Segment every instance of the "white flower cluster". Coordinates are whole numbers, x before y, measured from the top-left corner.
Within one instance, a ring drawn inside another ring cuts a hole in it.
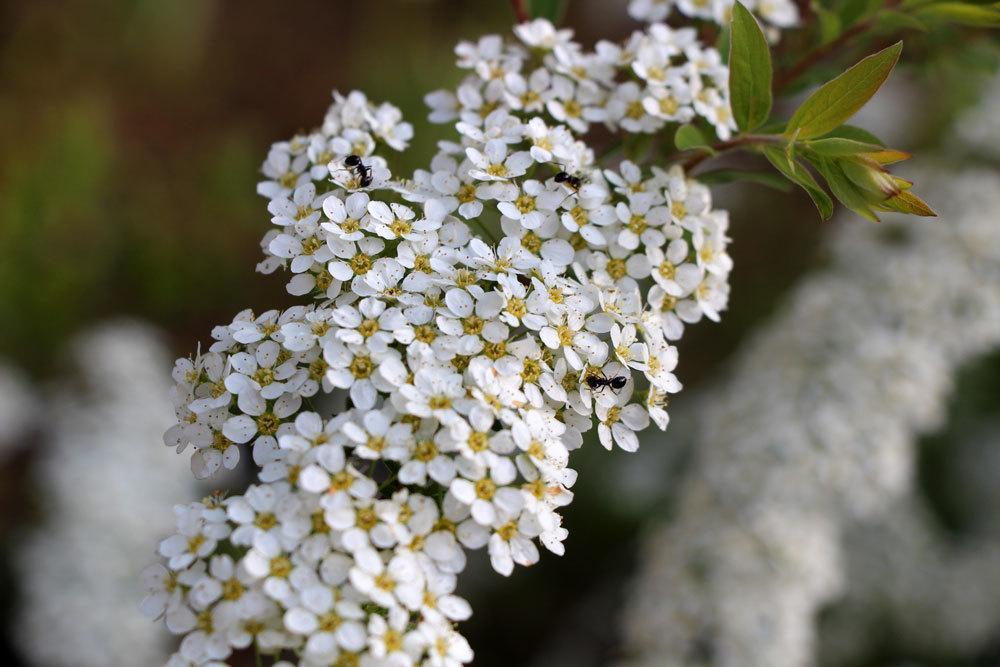
[[[274,145],[263,169],[268,179],[259,186],[276,226],[265,238],[262,271],[290,270],[289,292],[315,297],[313,304],[255,315],[248,310],[214,332],[210,350],[175,365],[177,424],[164,437],[169,446],[193,447],[192,468],[199,478],[236,465],[247,444],[260,471],[258,481],[243,494],[176,507],[178,531],[159,545],[166,563],[148,569],[146,610],[184,638],[171,666],[215,664],[252,643],[266,654],[294,654],[300,665],[457,665],[472,660],[472,650],[453,625],[472,614],[469,605],[453,593],[469,549],[487,548],[493,568],[503,575],[539,559],[537,542],[558,554],[567,535],[558,510],[571,501],[576,472],[567,463],[596,418],[601,445],[633,451],[650,420],[667,427],[666,396],[681,389],[673,373],[684,324],[719,316],[728,296],[727,215],[711,208],[709,191],[676,169],[648,174],[631,162],[602,171],[579,136],[595,118],[631,132],[608,114],[627,87],[606,89],[625,49],[586,55],[546,21],[519,27],[520,47],[493,37],[458,46],[459,64],[484,78],[429,97],[435,119],[447,118],[441,99],[459,100],[458,141],[442,143],[429,168],[397,181],[376,148],[403,148],[412,131],[393,106],[373,106],[361,93],[337,96],[318,132]],[[660,68],[683,49],[663,26],[631,43],[661,53]],[[633,84],[636,104],[621,116],[638,122],[647,117],[641,96],[654,89]],[[723,82],[716,56],[706,70],[688,68],[688,87],[705,72]],[[328,418],[329,394],[347,396],[345,409]],[[519,73],[529,61],[534,67],[526,80]],[[722,110],[725,92],[713,87]]]
[[[456,90],[435,92],[427,97],[435,123],[459,119],[459,130],[474,140],[481,139],[475,128],[496,126],[497,137],[508,142],[519,138],[508,117],[538,118],[523,134],[531,139],[535,161],[552,162],[552,155],[570,171],[589,167],[592,161],[584,152],[573,148],[570,133],[583,134],[594,124],[633,134],[657,132],[668,123],[687,123],[700,116],[713,125],[719,138],[726,140],[736,128],[730,109],[728,89],[728,71],[717,50],[700,44],[695,28],[673,28],[658,22],[636,32],[623,44],[600,40],[592,51],[585,51],[568,29],[555,29],[549,21],[541,19],[515,27],[520,43],[511,44],[494,35],[458,45],[459,66],[471,72]]]
[[[53,395],[44,395],[47,421],[37,424],[42,441],[36,471],[43,519],[38,526],[10,544],[16,544],[18,607],[12,618],[17,629],[11,633],[29,664],[53,667],[129,667],[162,664],[171,653],[158,628],[149,624],[135,609],[136,578],[152,542],[172,527],[168,506],[192,494],[195,482],[183,474],[185,465],[167,450],[146,446],[171,422],[171,411],[162,398],[169,384],[162,371],[170,361],[163,344],[144,326],[117,322],[88,332],[74,339],[72,359],[80,374],[61,377]]]
[[[39,401],[33,392],[27,379],[19,369],[0,359],[0,461],[2,461],[22,444],[20,440],[34,426],[39,412]]]
[[[744,665],[795,666],[812,663],[817,613],[842,587],[840,532],[849,521],[880,516],[910,485],[917,435],[941,424],[954,372],[974,357],[1000,347],[1000,231],[994,223],[1000,179],[995,173],[968,171],[939,183],[932,196],[942,218],[932,222],[899,221],[879,227],[854,226],[840,230],[833,267],[805,282],[795,293],[787,310],[744,351],[732,379],[705,404],[694,467],[679,495],[675,520],[651,541],[625,622],[633,665]]]
[[[725,26],[729,26],[733,6],[736,0],[630,0],[628,11],[633,18],[640,21],[658,22],[665,21],[671,14],[674,9],[687,17],[709,21]],[[789,28],[798,24],[800,19],[797,4],[792,0],[741,0],[742,4],[767,24],[772,30]]]

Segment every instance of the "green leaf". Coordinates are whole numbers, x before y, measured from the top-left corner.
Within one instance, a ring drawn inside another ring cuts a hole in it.
[[[545,18],[557,25],[561,22],[565,9],[566,0],[528,0],[528,12],[531,18]]]
[[[894,197],[887,199],[878,206],[882,209],[897,211],[903,213],[925,217],[937,217],[936,212],[932,209],[922,200],[910,191],[903,191]]]
[[[822,136],[830,132],[848,120],[878,91],[899,59],[902,48],[902,41],[862,60],[839,76],[825,84],[806,99],[792,117],[785,130],[786,135],[798,134],[798,139],[803,140]]]
[[[867,200],[863,194],[857,187],[842,171],[835,161],[831,160],[820,159],[815,164],[836,198],[846,207],[873,222],[879,222],[879,219],[871,209]]]
[[[846,0],[843,4],[840,10],[840,15],[843,27],[849,26],[861,19],[874,10],[872,0]]]
[[[731,33],[730,26],[727,24],[722,26],[714,45],[721,56],[722,64],[728,65],[728,61],[730,49],[730,37]]]
[[[830,197],[819,185],[802,164],[789,161],[783,149],[773,146],[765,146],[762,151],[772,165],[787,178],[801,187],[808,193],[816,206],[822,218],[826,220],[832,216],[833,208],[833,203]]]
[[[791,183],[784,176],[768,171],[759,171],[735,169],[716,169],[697,174],[696,179],[700,182],[707,184],[723,184],[737,182],[750,182],[766,186],[784,192],[791,191]]]
[[[805,147],[824,157],[837,157],[876,152],[880,151],[883,147],[877,144],[862,142],[851,139],[832,137],[810,141],[805,144]]]
[[[939,20],[964,25],[979,27],[1000,27],[1000,10],[995,6],[980,5],[957,2],[945,2],[932,4],[917,11],[916,15],[921,18],[933,20]]]
[[[886,145],[880,139],[870,132],[862,128],[850,125],[843,125],[826,134],[823,138],[840,138],[849,139],[860,142],[874,144],[883,147]]]
[[[731,105],[737,126],[744,131],[752,131],[768,120],[772,105],[771,83],[772,79],[772,66],[769,48],[765,37],[753,15],[738,1],[733,7],[729,64],[729,84]]]
[[[697,149],[701,149],[711,153],[715,152],[709,145],[709,143],[699,129],[693,125],[686,124],[679,127],[676,132],[674,139],[675,146],[682,151]]]
[[[912,29],[922,32],[927,32],[929,28],[922,20],[911,14],[903,12],[891,10],[886,10],[879,15],[878,20],[878,26],[881,30],[890,31],[895,31]]]
[[[815,6],[816,13],[819,31],[819,42],[821,46],[830,43],[840,35],[842,31],[841,17],[833,11],[819,6]]]

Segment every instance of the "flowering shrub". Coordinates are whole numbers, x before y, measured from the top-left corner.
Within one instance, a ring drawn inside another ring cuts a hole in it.
[[[699,46],[693,32],[655,25],[621,45],[602,42],[589,53],[545,20],[517,26],[515,43],[493,36],[458,45],[459,66],[471,72],[456,90],[428,94],[432,121],[455,122],[456,141],[443,143],[428,167],[403,180],[391,175],[385,150],[404,150],[413,132],[395,107],[370,103],[362,93],[336,94],[319,130],[272,146],[257,191],[266,198],[274,227],[265,235],[260,272],[289,271],[288,292],[311,299],[309,304],[256,315],[246,310],[215,330],[209,351],[176,363],[174,399],[179,422],[164,436],[168,445],[192,449],[192,470],[199,479],[233,466],[248,452],[260,469],[257,482],[242,495],[220,496],[176,508],[178,531],[159,546],[166,563],[149,569],[146,608],[184,638],[172,664],[205,664],[254,643],[267,654],[291,650],[307,665],[354,664],[362,655],[402,664],[452,665],[471,661],[473,651],[453,627],[472,611],[454,592],[468,549],[487,548],[493,568],[502,575],[539,560],[538,544],[560,555],[567,534],[558,510],[570,502],[576,474],[568,460],[596,421],[600,444],[632,452],[649,421],[667,427],[666,396],[682,388],[673,373],[684,325],[720,315],[728,296],[727,215],[712,208],[709,190],[676,169],[645,172],[631,161],[603,171],[581,138],[593,122],[626,132],[656,132],[668,122],[705,117],[726,137],[733,128],[719,53]],[[328,398],[345,395],[348,404],[329,417]]]
[[[432,122],[454,123],[454,140],[442,142],[427,168],[401,179],[390,171],[391,152],[405,150],[413,132],[394,105],[372,103],[362,93],[336,94],[318,130],[271,146],[258,187],[272,217],[259,272],[287,271],[287,291],[308,301],[283,311],[243,312],[213,331],[208,351],[177,362],[174,370],[177,423],[164,438],[180,452],[191,446],[192,472],[202,479],[251,455],[258,478],[242,495],[218,495],[176,508],[177,532],[159,544],[164,563],[147,569],[145,610],[183,638],[169,665],[218,665],[237,649],[247,648],[301,665],[456,665],[472,661],[473,651],[455,627],[473,611],[454,591],[469,551],[486,547],[492,567],[503,576],[539,560],[539,546],[561,555],[567,535],[559,510],[572,501],[576,474],[568,460],[596,423],[600,445],[634,452],[649,421],[668,426],[667,396],[678,391],[676,342],[688,324],[718,319],[729,298],[728,214],[712,207],[710,192],[678,163],[666,169],[640,167],[642,155],[602,167],[587,141],[595,124],[637,146],[635,137],[677,128],[676,146],[695,157],[731,147],[756,144],[787,177],[806,187],[793,147],[836,175],[852,166],[870,197],[856,208],[896,207],[907,186],[881,168],[900,155],[847,137],[818,147],[830,119],[799,110],[792,135],[732,136],[762,125],[771,108],[747,107],[748,81],[730,72],[715,49],[700,44],[695,29],[655,23],[620,44],[601,41],[589,52],[547,19],[517,25],[513,41],[493,35],[457,46],[458,65],[469,73],[456,89],[428,94]],[[758,37],[745,21],[733,37],[734,54]],[[697,140],[709,130],[723,143],[705,147]]]

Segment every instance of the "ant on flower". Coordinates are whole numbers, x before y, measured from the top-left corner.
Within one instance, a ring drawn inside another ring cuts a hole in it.
[[[559,171],[554,177],[555,182],[565,184],[573,190],[573,191],[578,192],[584,183],[580,177],[570,174],[565,171]]]
[[[371,185],[372,181],[372,168],[364,164],[361,158],[357,155],[352,154],[347,156],[344,160],[344,165],[353,170],[357,175],[360,187],[367,187]]]
[[[624,388],[628,382],[628,377],[620,375],[608,378],[601,369],[595,369],[588,373],[584,381],[587,386],[593,393],[605,388],[609,388],[616,394]]]

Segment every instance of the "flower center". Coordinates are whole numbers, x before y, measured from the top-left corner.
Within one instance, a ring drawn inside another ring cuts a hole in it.
[[[492,499],[496,491],[496,485],[490,478],[485,478],[478,480],[475,484],[475,492],[477,497],[484,500],[488,500]]]
[[[479,335],[483,330],[485,322],[483,319],[475,315],[471,315],[468,317],[463,319],[462,323],[463,327],[463,333],[471,335]]]
[[[486,168],[486,173],[493,177],[502,178],[506,177],[508,173],[508,170],[505,164],[491,164]]]
[[[373,263],[371,257],[363,253],[357,253],[350,261],[350,266],[353,272],[357,275],[365,275],[372,267]]]
[[[265,412],[258,417],[256,421],[259,433],[266,436],[274,436],[280,424],[280,420],[277,416],[270,412]]]
[[[456,196],[460,203],[470,203],[476,200],[476,193],[477,191],[475,185],[471,184],[463,184],[460,188]]]
[[[428,404],[432,410],[441,410],[448,409],[452,406],[452,401],[448,396],[442,395],[435,395],[430,397]]]
[[[626,269],[626,263],[624,259],[619,258],[609,260],[607,267],[607,272],[613,279],[618,280],[624,278],[627,272]]]
[[[241,598],[245,590],[243,585],[239,580],[234,577],[229,579],[223,583],[222,590],[222,597],[228,601],[234,601]]]
[[[278,556],[271,559],[270,564],[270,572],[273,577],[286,578],[291,574],[293,567],[291,562],[286,556]]]
[[[424,440],[417,443],[414,450],[414,458],[420,462],[427,463],[437,457],[438,451],[436,446],[432,440]]]
[[[374,370],[374,365],[369,356],[357,356],[352,361],[350,365],[350,371],[356,379],[365,379],[371,376]]]

